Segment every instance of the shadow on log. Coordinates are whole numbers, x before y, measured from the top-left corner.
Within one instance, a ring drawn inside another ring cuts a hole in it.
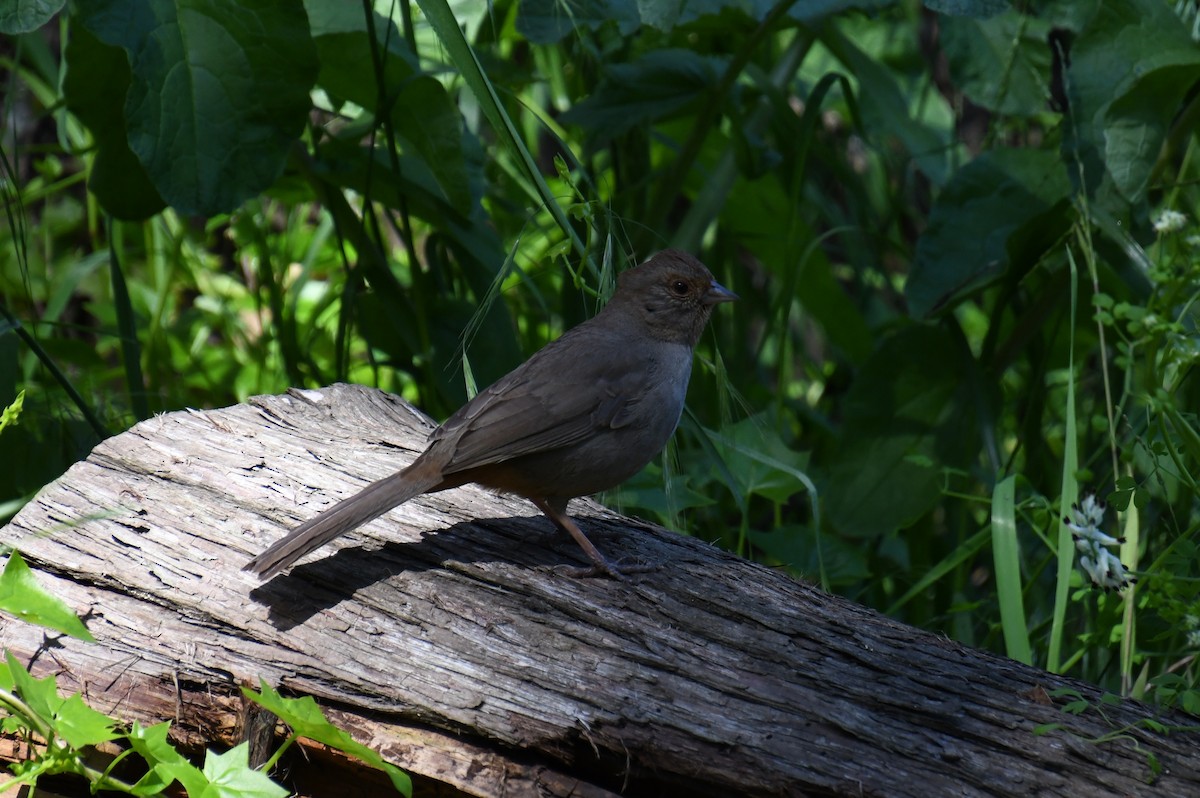
[[[216,411],[176,412],[147,421],[101,445],[31,502],[0,534],[0,541],[20,548],[41,582],[84,615],[97,644],[48,637],[44,630],[0,618],[3,643],[38,674],[56,672],[61,688],[79,690],[94,707],[126,720],[173,721],[184,745],[229,745],[241,739],[239,687],[265,679],[285,691],[315,696],[334,722],[414,775],[418,784],[478,795],[832,795],[865,796],[1007,795],[1200,796],[1200,733],[1151,733],[1140,722],[1152,717],[1171,728],[1195,723],[1189,716],[1161,716],[1135,701],[1100,708],[1099,690],[907,626],[686,537],[613,514],[588,501],[574,502],[572,514],[607,556],[662,563],[661,570],[619,581],[562,577],[554,566],[586,564],[579,549],[527,503],[469,487],[417,498],[318,552],[264,585],[238,569],[294,524],[413,460],[433,424],[398,399],[377,391],[341,384],[320,391],[298,391]],[[366,785],[354,764],[313,744],[292,760],[284,779],[306,794],[341,795],[347,784]],[[1066,714],[1047,694],[1064,686],[1078,691],[1096,707],[1079,715]]]

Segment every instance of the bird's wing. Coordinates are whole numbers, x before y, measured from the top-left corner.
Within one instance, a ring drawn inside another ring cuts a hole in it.
[[[448,461],[442,472],[448,474],[568,446],[588,437],[595,429],[619,427],[628,422],[633,407],[644,398],[653,382],[653,374],[647,374],[646,359],[633,347],[585,324],[577,327],[539,351],[525,363],[476,396],[433,433],[430,447],[447,446]]]

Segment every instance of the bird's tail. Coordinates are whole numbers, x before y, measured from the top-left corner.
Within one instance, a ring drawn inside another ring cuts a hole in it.
[[[276,575],[302,557],[345,533],[382,515],[391,509],[437,486],[442,482],[440,470],[418,460],[408,468],[377,481],[297,527],[246,564],[243,569],[266,579]]]

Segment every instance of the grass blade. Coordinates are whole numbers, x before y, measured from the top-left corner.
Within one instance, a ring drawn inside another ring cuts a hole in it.
[[[1010,475],[995,485],[992,500],[992,544],[1001,622],[1007,654],[1011,658],[1026,664],[1033,664],[1023,600],[1023,586],[1020,568],[1019,545],[1017,539],[1015,517],[1015,476]]]

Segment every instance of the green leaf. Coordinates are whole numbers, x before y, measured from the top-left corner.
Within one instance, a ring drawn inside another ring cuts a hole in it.
[[[575,252],[583,257],[587,254],[586,247],[542,175],[540,169],[504,106],[494,85],[486,73],[446,0],[418,0],[418,5],[430,23],[466,85],[471,91],[501,144],[516,157],[523,175],[565,236],[569,239]]]
[[[355,741],[344,731],[329,723],[312,697],[308,696],[296,699],[284,698],[264,681],[260,681],[260,693],[243,687],[243,695],[274,714],[291,727],[297,736],[308,738],[349,754],[387,774],[395,788],[406,796],[411,795],[411,780],[403,771],[387,762],[375,751]]]
[[[65,6],[65,0],[0,0],[0,34],[12,35],[32,32],[46,23]]]
[[[955,546],[944,558],[921,573],[920,578],[916,581],[897,599],[886,610],[884,615],[896,615],[906,605],[916,597],[925,593],[940,580],[951,572],[959,569],[966,563],[975,559],[987,544],[989,531],[984,529]]]
[[[975,104],[998,113],[1021,116],[1035,116],[1046,112],[1051,75],[1051,53],[1048,43],[1050,23],[1010,10],[1006,13],[986,19],[968,19],[949,16],[939,19],[940,41],[956,84]]]
[[[942,467],[964,467],[978,450],[977,403],[991,391],[981,383],[964,343],[941,327],[912,325],[886,338],[864,365],[847,398],[841,436],[830,459],[823,485],[824,507],[829,519],[842,533],[856,537],[875,537],[909,525],[933,506],[941,493]]]
[[[474,201],[464,151],[461,115],[443,85],[434,78],[421,75],[417,59],[391,21],[376,13],[373,21],[376,34],[375,49],[383,63],[377,72],[362,6],[311,2],[307,4],[321,67],[318,82],[333,99],[354,104],[374,112],[380,104],[379,71],[384,83],[385,112],[397,133],[410,146],[403,148],[419,153],[424,164],[433,175],[444,197],[460,214],[469,215]]]
[[[129,144],[162,198],[180,213],[208,215],[234,210],[245,200],[267,189],[281,175],[292,145],[305,125],[311,106],[308,94],[317,74],[316,54],[301,0],[185,0],[130,3],[119,0],[96,0],[79,6],[78,21],[104,43],[125,50],[132,70],[123,108]]]
[[[321,66],[317,81],[337,109],[349,101],[369,111],[374,109],[379,99],[377,77],[361,6],[336,5],[359,23],[352,30],[340,30],[347,25],[343,19],[334,22],[320,18],[313,18],[313,36]],[[400,45],[396,35],[388,37],[387,33],[392,27],[388,20],[377,15],[374,20],[379,38],[387,38],[387,45],[379,44],[383,79],[388,92],[394,92],[420,71],[412,53]],[[335,31],[325,31],[318,27],[318,21],[336,26]]]
[[[115,720],[88,706],[77,692],[63,700],[56,712],[56,733],[73,748],[78,749],[114,739],[120,736],[114,730]]]
[[[1066,155],[1082,164],[1085,190],[1116,215],[1126,215],[1126,204],[1142,202],[1168,126],[1179,112],[1183,98],[1200,75],[1200,55],[1187,30],[1168,5],[1152,0],[1108,0],[1098,4],[1095,16],[1081,30],[1071,48],[1067,85],[1072,111],[1067,119],[1070,135],[1063,138]]]
[[[78,693],[64,699],[59,695],[55,678],[51,676],[35,679],[10,652],[6,652],[8,674],[12,681],[15,692],[49,729],[55,735],[75,750],[115,739],[119,736],[113,729],[115,720],[87,706]]]
[[[1010,475],[996,484],[992,499],[992,544],[1002,628],[1008,657],[1027,664],[1032,664],[1032,656],[1023,601],[1023,584],[1020,567],[1020,549],[1017,537],[1015,507],[1015,476]]]
[[[716,503],[714,497],[693,488],[689,474],[671,473],[668,481],[658,463],[651,463],[631,478],[604,495],[603,502],[626,513],[634,508],[655,513],[665,520],[671,518],[673,514],[689,509],[710,506]]]
[[[474,203],[463,146],[462,120],[456,104],[439,81],[428,75],[406,83],[400,93],[392,113],[392,119],[399,134],[409,141],[432,170],[447,199],[456,210],[465,215],[470,215]]]
[[[967,297],[1007,275],[1014,267],[1026,272],[1066,229],[1070,184],[1058,153],[1027,149],[1010,149],[987,152],[958,171],[936,200],[928,226],[918,242],[915,261],[905,291],[913,316],[926,317],[951,309]]]
[[[249,766],[248,759],[249,744],[245,741],[222,755],[209,750],[207,753],[202,773],[209,783],[199,794],[200,798],[285,798],[290,792],[276,784],[265,774]]]
[[[578,29],[594,30],[610,21],[614,23],[621,36],[629,36],[641,26],[642,19],[637,0],[585,0],[581,2],[563,3],[558,0],[520,0],[517,30],[534,44],[553,44]]]
[[[810,490],[812,483],[804,473],[809,456],[790,450],[780,439],[777,431],[781,422],[764,412],[722,429],[720,433],[708,432],[710,438],[736,480],[738,492],[743,495],[757,495],[779,504],[786,503],[794,494]]]
[[[951,151],[951,129],[937,129],[914,117],[908,98],[894,74],[882,62],[864,52],[854,40],[853,29],[845,31],[834,24],[823,29],[822,40],[833,54],[853,73],[859,85],[860,101],[858,105],[864,126],[874,140],[898,139],[935,186],[942,186],[950,175],[947,153]]]
[[[7,677],[19,697],[39,719],[49,722],[62,700],[58,694],[54,677],[50,676],[40,679],[35,679],[10,651],[5,650],[5,659],[7,667]]]
[[[37,582],[32,572],[18,552],[12,551],[0,576],[0,609],[11,614],[24,621],[40,625],[89,642],[94,642],[94,639],[74,612],[63,602],[55,596],[45,591]]]
[[[928,9],[947,15],[987,18],[1011,9],[1011,5],[1008,0],[926,0],[924,4]],[[944,20],[939,20],[939,24],[943,24]]]
[[[767,531],[749,530],[749,538],[752,544],[771,559],[783,564],[797,574],[814,580],[823,574],[824,586],[853,585],[869,578],[870,574],[865,550],[858,542],[842,536],[820,534],[810,526],[784,525]]]
[[[785,193],[777,180],[770,176],[757,181],[736,180],[728,199],[720,209],[720,222],[736,235],[755,242],[755,252],[766,268],[771,268],[782,289],[773,293],[771,311],[768,316],[778,327],[778,335],[787,335],[787,326],[783,323],[791,312],[791,304],[799,299],[805,312],[819,323],[832,344],[842,350],[856,364],[869,357],[873,341],[870,327],[859,308],[834,276],[831,260],[823,248],[817,245],[818,234],[798,212],[795,201]],[[795,239],[815,242],[806,251],[798,264],[788,237],[778,235],[781,220],[794,216]]]
[[[129,147],[125,117],[120,111],[129,87],[131,76],[128,57],[120,48],[106,45],[96,38],[84,26],[74,26],[65,52],[66,70],[63,86],[64,99],[68,108],[90,131],[96,142],[96,152],[87,186],[108,212],[118,219],[134,220],[145,219],[159,212],[165,205],[140,162]]]
[[[552,44],[581,29],[596,30],[612,21],[621,37],[628,37],[644,24],[665,32],[706,17],[714,18],[718,15],[744,19],[747,25],[761,21],[777,4],[779,0],[691,0],[687,3],[676,0],[573,0],[569,4],[558,0],[520,0],[517,30],[532,42],[539,44]],[[867,10],[892,4],[892,0],[807,0],[792,4],[788,11],[790,18],[806,22],[813,22],[850,7]]]
[[[655,50],[632,63],[614,65],[607,70],[604,81],[593,94],[563,114],[562,122],[587,128],[600,139],[608,140],[638,126],[671,118],[698,104],[718,82],[727,64],[728,58],[707,56],[689,50],[675,49]]]
[[[136,721],[127,736],[133,750],[145,760],[151,770],[136,784],[138,795],[157,795],[177,779],[190,797],[203,794],[208,782],[206,776],[171,745],[168,738],[171,723],[163,722],[146,728]]]

